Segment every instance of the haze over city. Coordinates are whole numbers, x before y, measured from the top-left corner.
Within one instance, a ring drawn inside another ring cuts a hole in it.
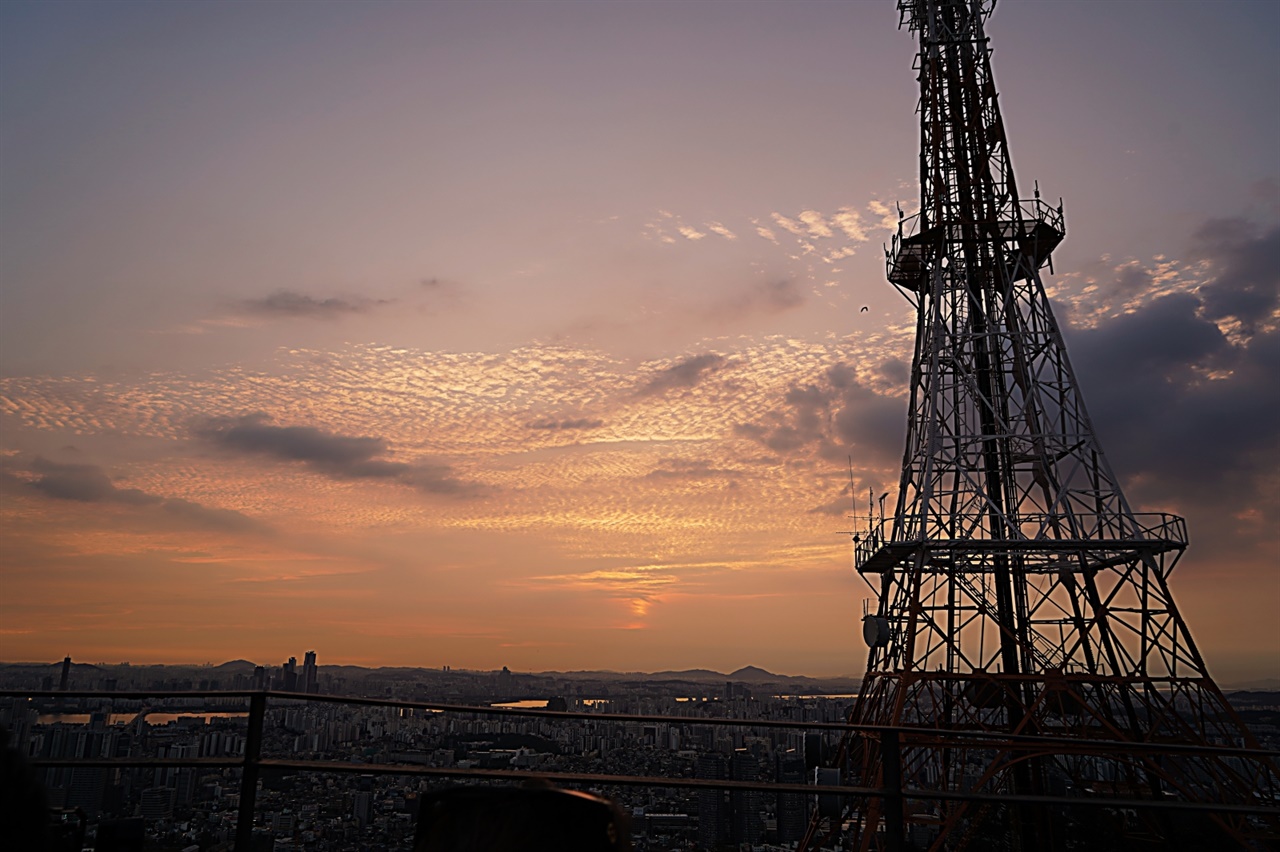
[[[889,3],[491,3],[477,4],[4,4],[0,9],[0,454],[0,659],[275,663],[311,647],[328,663],[524,670],[742,668],[821,676],[857,674],[866,660],[858,622],[869,590],[851,570],[848,534],[871,494],[892,493],[900,466],[914,315],[885,280],[881,245],[918,200],[915,47]],[[1048,282],[1098,434],[1137,508],[1185,514],[1193,543],[1172,581],[1177,600],[1217,680],[1226,685],[1279,677],[1280,386],[1275,379],[1280,274],[1280,116],[1270,107],[1280,82],[1271,41],[1280,7],[1251,2],[1166,4],[1157,20],[1141,4],[1008,3],[991,20],[999,87],[1020,180],[1065,203],[1067,232]]]

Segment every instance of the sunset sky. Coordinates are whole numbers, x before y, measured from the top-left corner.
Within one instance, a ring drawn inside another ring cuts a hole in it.
[[[915,46],[890,0],[833,2],[9,3],[0,17],[0,660],[216,663],[241,657],[270,665],[313,648],[323,663],[527,670],[761,668],[797,675],[859,674],[867,659],[859,623],[868,589],[850,568],[850,456],[859,504],[898,481],[912,334],[910,307],[884,280],[882,248],[898,212],[918,206]],[[1099,435],[1137,508],[1186,514],[1193,544],[1172,578],[1175,595],[1214,674],[1224,685],[1280,677],[1280,331],[1279,4],[1272,2],[1004,2],[990,20],[995,74],[1020,184],[1065,200],[1068,233],[1048,282]]]

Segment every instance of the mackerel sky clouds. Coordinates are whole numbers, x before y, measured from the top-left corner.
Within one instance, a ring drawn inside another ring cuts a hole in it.
[[[918,197],[913,43],[886,2],[266,4],[3,3],[0,21],[0,659],[272,662],[313,646],[330,662],[527,669],[763,668],[801,674],[858,673],[866,659],[857,628],[866,589],[850,569],[849,456],[859,503],[897,482],[912,328],[910,309],[884,280],[881,245]],[[1277,304],[1280,299],[1280,114],[1272,107],[1280,78],[1271,42],[1280,12],[1275,3],[1005,3],[992,16],[993,63],[1020,183],[1065,201],[1068,231],[1049,284],[1099,436],[1137,505],[1187,514],[1193,543],[1173,587],[1215,675],[1226,684],[1276,677],[1280,494]]]

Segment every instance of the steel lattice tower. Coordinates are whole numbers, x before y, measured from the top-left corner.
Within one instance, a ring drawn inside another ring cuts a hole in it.
[[[902,221],[888,256],[888,278],[918,309],[906,446],[894,513],[855,538],[855,566],[880,589],[877,609],[863,618],[871,655],[851,723],[911,727],[901,750],[901,775],[909,788],[995,794],[984,801],[917,800],[907,808],[908,848],[1038,849],[1109,848],[1123,836],[1124,848],[1249,848],[1275,829],[1260,819],[1198,811],[1137,813],[1000,804],[999,796],[1063,795],[1246,804],[1277,801],[1276,767],[1264,756],[1217,757],[1182,746],[1257,746],[1214,683],[1169,590],[1169,574],[1187,544],[1184,521],[1175,515],[1132,512],[1089,420],[1039,273],[1066,234],[1061,206],[1019,199],[992,73],[985,24],[995,0],[899,0],[900,22],[918,37],[921,212]],[[841,757],[847,782],[877,788],[885,779],[880,740],[866,733],[849,737]],[[845,814],[857,849],[884,843],[884,816],[874,798],[863,810]],[[1150,744],[1181,744],[1164,753]]]

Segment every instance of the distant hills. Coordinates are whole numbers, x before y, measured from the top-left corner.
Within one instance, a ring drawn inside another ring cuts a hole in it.
[[[589,670],[533,672],[513,671],[513,676],[606,682],[644,681],[649,682],[679,682],[703,684],[721,684],[728,682],[777,685],[788,689],[821,691],[834,689],[845,690],[857,687],[860,678],[854,676],[816,677],[773,673],[759,667],[749,665],[728,673],[703,668],[652,672],[620,672],[608,670]],[[118,668],[138,672],[145,670],[171,677],[225,678],[237,675],[251,675],[259,664],[269,669],[278,667],[280,663],[260,664],[242,658],[214,665],[166,664],[147,665],[73,662],[72,672],[107,671]],[[351,679],[370,677],[428,678],[444,674],[440,668],[395,667],[370,667],[346,665],[322,665],[318,668],[324,674]],[[35,662],[0,662],[0,667],[11,669],[43,669],[55,674],[61,669],[61,661],[47,663]],[[450,674],[471,676],[491,674],[488,670],[453,669]]]
[[[773,673],[759,667],[749,665],[728,673],[703,668],[649,672],[620,672],[608,670],[585,670],[533,672],[513,671],[512,675],[521,678],[544,678],[612,683],[643,681],[651,683],[672,682],[704,685],[731,682],[773,686],[789,693],[809,692],[822,693],[856,691],[860,682],[859,676],[816,677]],[[163,677],[220,678],[252,674],[258,664],[242,658],[215,665],[168,664],[146,665],[72,662],[72,674],[76,675],[120,669],[137,673],[147,670]],[[353,680],[368,678],[430,678],[446,674],[439,668],[397,667],[372,667],[320,664],[321,673]],[[1280,692],[1280,678],[1263,678],[1252,681],[1220,684],[1224,692],[1233,693],[1243,699],[1249,692],[1264,695]],[[0,662],[0,668],[10,671],[29,670],[57,676],[61,668],[61,661],[51,662]],[[494,670],[472,670],[454,669],[449,674],[476,676],[492,674]],[[267,669],[278,667],[279,663],[264,664]]]
[[[732,682],[760,684],[790,684],[807,686],[843,684],[842,688],[858,683],[860,678],[850,675],[831,677],[813,677],[801,675],[776,674],[755,666],[747,666],[729,673],[705,669],[667,670],[656,672],[618,672],[605,670],[551,671],[526,674],[534,676],[609,681],[625,681],[644,680],[652,682],[674,681],[704,684]]]
[[[232,660],[219,665],[211,667],[210,671],[216,672],[220,674],[228,674],[251,673],[256,668],[257,664],[243,659]]]

